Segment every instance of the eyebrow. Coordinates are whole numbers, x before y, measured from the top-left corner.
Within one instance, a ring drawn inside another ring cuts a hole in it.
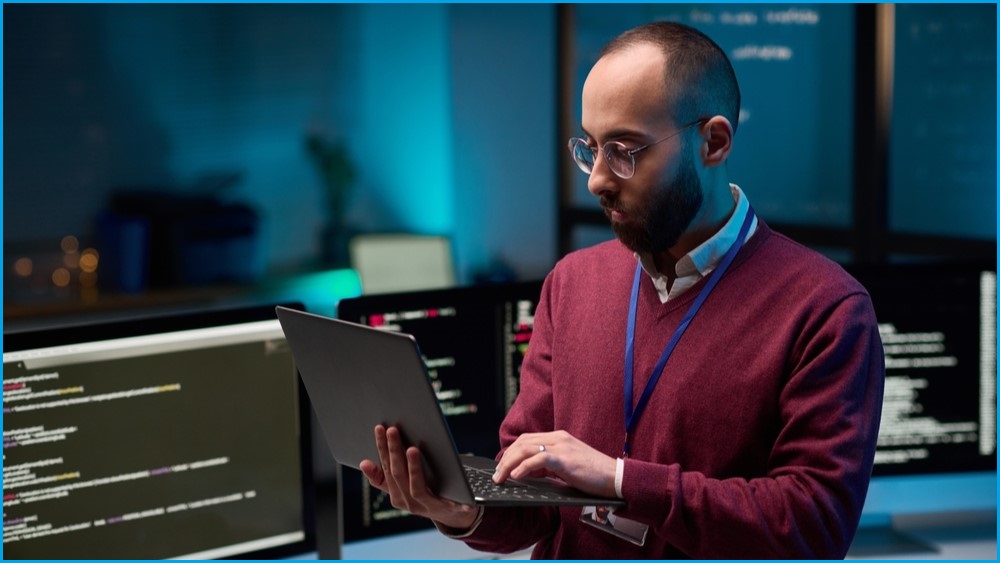
[[[638,139],[639,138],[647,138],[650,136],[644,132],[623,128],[619,128],[609,131],[605,138],[605,141],[610,140],[616,140],[621,138],[630,137]],[[588,140],[592,140],[595,138],[586,129],[581,126],[581,132],[585,135]]]

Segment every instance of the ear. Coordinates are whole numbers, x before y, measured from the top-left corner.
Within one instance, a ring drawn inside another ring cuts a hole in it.
[[[703,166],[708,167],[721,165],[726,161],[730,152],[733,135],[733,129],[729,120],[721,115],[717,115],[707,120],[700,130],[703,140],[701,147],[701,155]]]

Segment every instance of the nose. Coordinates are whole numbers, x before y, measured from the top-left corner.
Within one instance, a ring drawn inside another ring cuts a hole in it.
[[[600,197],[616,193],[619,189],[617,182],[621,179],[611,171],[605,158],[602,151],[594,160],[594,164],[590,175],[588,179],[588,191],[596,197]]]

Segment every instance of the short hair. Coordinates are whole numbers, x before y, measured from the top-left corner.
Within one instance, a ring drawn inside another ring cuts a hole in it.
[[[697,29],[680,23],[661,21],[646,24],[627,30],[607,43],[600,53],[600,57],[641,44],[651,44],[661,49],[665,56],[666,64],[664,78],[668,92],[674,103],[674,117],[679,123],[709,118],[715,115],[722,115],[729,119],[735,132],[738,123],[740,104],[740,92],[735,72],[725,52],[709,37]]]

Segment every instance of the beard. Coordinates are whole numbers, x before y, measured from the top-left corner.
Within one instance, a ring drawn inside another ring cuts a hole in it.
[[[611,210],[624,211],[627,221],[623,222],[612,222],[612,229],[621,243],[634,252],[657,254],[674,246],[700,209],[703,201],[703,196],[700,180],[691,157],[686,155],[674,180],[666,181],[655,187],[647,198],[646,205],[640,204],[633,207],[627,207],[607,196],[602,196],[600,202],[605,211],[606,216],[611,219]]]

